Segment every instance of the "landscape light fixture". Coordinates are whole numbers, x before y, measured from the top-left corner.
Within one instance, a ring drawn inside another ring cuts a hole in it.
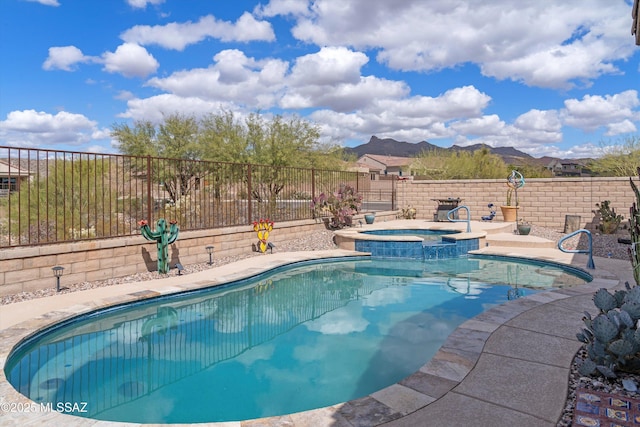
[[[213,246],[209,245],[211,246],[206,246],[206,250],[209,255],[209,260],[208,265],[212,265],[213,263],[212,256],[214,248],[214,246]]]
[[[64,268],[65,267],[59,266],[55,266],[51,268],[56,278],[56,292],[60,292],[60,279],[63,274]]]
[[[269,242],[268,244],[267,242],[267,247],[270,251],[270,253],[273,253],[273,248],[274,250],[275,246],[273,243]]]

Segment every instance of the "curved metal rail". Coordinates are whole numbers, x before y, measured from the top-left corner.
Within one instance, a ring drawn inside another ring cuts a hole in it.
[[[590,231],[585,229],[579,229],[561,238],[558,242],[558,249],[563,252],[568,253],[584,253],[588,254],[588,259],[587,268],[591,269],[595,269],[592,252],[593,245],[593,241],[592,236]],[[588,250],[582,250],[574,249],[576,250],[565,249],[562,245],[564,241],[580,233],[585,233],[588,237]]]
[[[467,224],[467,228],[466,232],[471,232],[470,221],[471,216],[470,215],[470,211],[468,207],[464,205],[455,208],[447,212],[447,219],[451,222],[466,222]],[[465,209],[467,213],[467,219],[461,220],[452,218],[451,215],[461,209]]]

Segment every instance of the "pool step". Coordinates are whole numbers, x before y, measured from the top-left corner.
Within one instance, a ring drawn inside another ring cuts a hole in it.
[[[500,247],[516,247],[539,248],[557,248],[557,242],[539,237],[528,235],[518,235],[511,233],[496,233],[494,234],[488,234],[485,239],[485,241],[489,247],[495,246]]]

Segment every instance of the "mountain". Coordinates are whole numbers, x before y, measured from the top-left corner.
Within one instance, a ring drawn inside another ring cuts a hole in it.
[[[344,148],[349,153],[354,153],[358,158],[365,154],[394,156],[401,157],[412,157],[424,151],[437,150],[447,150],[424,141],[417,143],[400,142],[390,138],[381,139],[373,135],[369,141],[370,142],[351,148]]]
[[[512,147],[498,147],[494,148],[484,144],[477,144],[463,147],[455,145],[449,148],[442,148],[425,141],[414,143],[402,142],[389,138],[381,139],[373,135],[369,142],[352,148],[345,148],[346,152],[355,154],[358,158],[365,154],[394,156],[401,157],[413,157],[424,151],[470,151],[472,152],[482,148],[487,148],[491,153],[499,156],[508,164],[514,165],[533,164],[547,166],[552,160],[562,160],[549,157],[545,157],[539,159],[518,150]]]
[[[543,162],[526,153],[520,151],[512,147],[491,147],[485,144],[476,144],[468,146],[462,147],[455,145],[451,147],[451,150],[460,151],[468,151],[472,152],[486,147],[493,154],[495,154],[501,157],[505,163],[513,165],[534,164],[538,164],[546,166],[551,160],[550,158]]]

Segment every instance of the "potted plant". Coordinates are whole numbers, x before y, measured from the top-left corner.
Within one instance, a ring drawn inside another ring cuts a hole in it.
[[[525,220],[524,219],[520,219],[517,225],[517,231],[519,235],[527,235],[530,233],[531,229],[531,224]]]

